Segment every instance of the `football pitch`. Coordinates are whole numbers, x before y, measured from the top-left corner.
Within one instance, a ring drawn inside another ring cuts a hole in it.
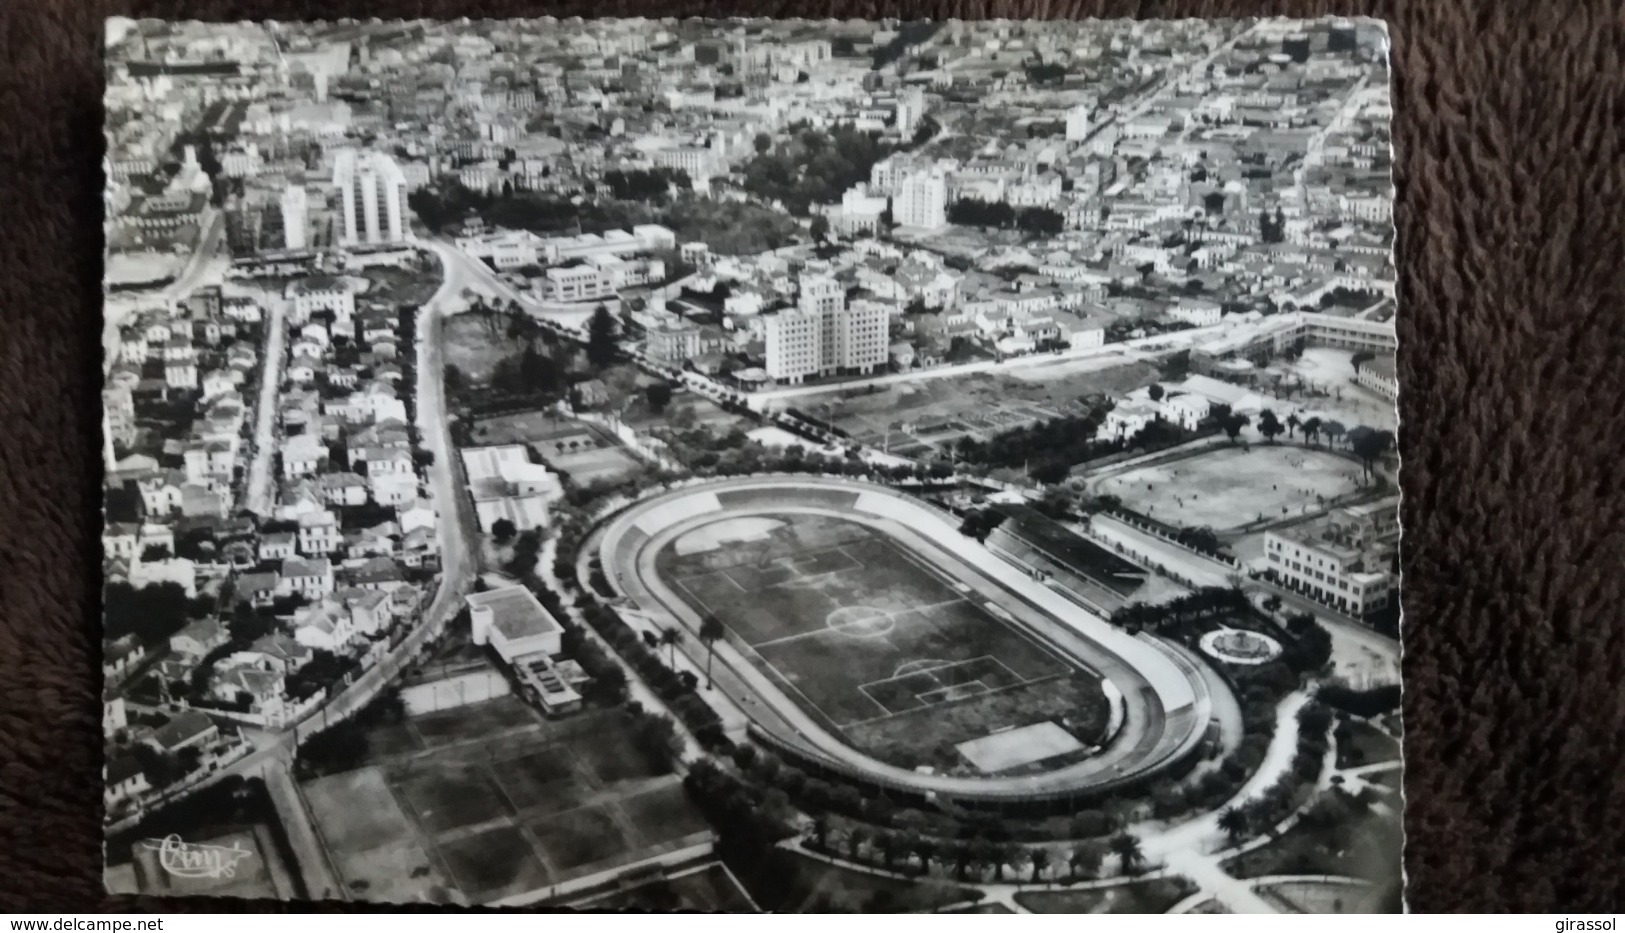
[[[1059,718],[1090,742],[1104,720],[1104,703],[1097,678],[1006,621],[1005,611],[981,593],[948,576],[878,530],[841,518],[800,513],[769,514],[723,520],[692,530],[669,544],[657,557],[657,569],[696,612],[714,614],[731,630],[730,642],[777,683],[796,704],[854,747],[899,766],[963,767],[954,745],[1008,728]]]

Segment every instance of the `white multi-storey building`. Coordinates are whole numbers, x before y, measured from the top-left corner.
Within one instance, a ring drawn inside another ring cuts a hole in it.
[[[344,150],[335,159],[334,182],[341,195],[342,215],[341,245],[403,242],[407,238],[409,223],[406,179],[395,160],[386,154],[370,151]]]
[[[284,246],[288,249],[304,249],[307,243],[308,209],[308,195],[303,185],[289,185],[284,190],[280,198],[280,209],[284,235]]]
[[[893,201],[893,221],[898,225],[931,229],[947,226],[947,183],[943,172],[932,170],[923,170],[909,174],[899,185]]]
[[[829,276],[811,275],[802,277],[797,309],[784,311],[766,319],[766,368],[770,378],[780,382],[798,382],[809,375],[832,375],[842,372],[869,373],[887,361],[890,311],[888,306],[879,302],[860,301],[848,306],[843,285]]]
[[[1397,537],[1397,499],[1386,503],[1336,510],[1321,520],[1288,529],[1266,532],[1266,568],[1273,580],[1349,616],[1362,617],[1387,607],[1394,594],[1394,576],[1379,566],[1383,560],[1376,547],[1383,541]]]
[[[805,376],[819,371],[820,351],[820,316],[797,310],[785,310],[766,319],[766,369],[770,378],[778,382],[800,382]]]

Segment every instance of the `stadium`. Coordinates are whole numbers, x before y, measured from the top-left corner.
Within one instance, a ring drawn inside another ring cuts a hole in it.
[[[1070,804],[1140,784],[1192,760],[1201,748],[1212,710],[1205,682],[1190,659],[1155,638],[1128,635],[958,532],[954,516],[883,485],[829,477],[774,475],[695,482],[644,498],[607,520],[591,542],[621,608],[684,632],[685,652],[714,668],[717,686],[746,714],[750,736],[811,771],[869,783],[900,797],[997,808]],[[707,615],[723,623],[724,636],[703,644],[698,633]]]

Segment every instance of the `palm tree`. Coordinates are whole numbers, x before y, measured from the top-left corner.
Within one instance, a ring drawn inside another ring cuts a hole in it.
[[[1099,872],[1104,856],[1101,846],[1096,843],[1084,843],[1073,848],[1069,855],[1068,864],[1071,875],[1074,879],[1083,876],[1093,877]]]
[[[1111,848],[1114,854],[1118,856],[1124,874],[1138,874],[1144,867],[1145,859],[1140,840],[1131,833],[1123,832],[1114,837],[1111,841]]]
[[[904,833],[904,840],[905,850],[918,858],[921,874],[928,874],[931,866],[931,859],[936,851],[936,845],[934,841],[914,831],[910,830]]]
[[[857,861],[860,848],[869,836],[868,831],[862,827],[854,827],[848,831],[847,843],[849,856],[852,861]]]
[[[1232,807],[1224,810],[1219,814],[1217,823],[1219,828],[1225,833],[1231,845],[1237,845],[1246,834],[1250,826],[1247,814],[1242,810]]]
[[[1302,423],[1296,413],[1292,413],[1287,418],[1285,423],[1288,430],[1289,438],[1291,438],[1296,430]]]
[[[706,667],[707,689],[711,689],[713,684],[712,675],[712,662],[714,655],[714,643],[725,636],[725,628],[722,622],[714,614],[708,613],[702,619],[698,632],[698,636],[707,649],[707,663]]]
[[[675,660],[675,648],[683,639],[683,632],[676,627],[660,628],[658,639],[659,643],[667,647],[669,651],[669,666],[674,670],[676,669]]]
[[[827,845],[828,834],[830,827],[827,816],[820,814],[813,817],[809,827],[809,834],[818,849],[825,849]]]
[[[898,855],[906,851],[902,837],[897,832],[882,830],[876,834],[876,843],[880,850],[884,866],[888,871],[893,869]]]

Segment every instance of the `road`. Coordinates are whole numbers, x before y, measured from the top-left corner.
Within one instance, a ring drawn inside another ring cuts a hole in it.
[[[1117,357],[1124,363],[1154,360],[1159,353],[1188,346],[1194,340],[1223,333],[1228,325],[1220,324],[1092,347],[1071,348],[1057,353],[1037,353],[996,360],[983,360],[822,384],[784,386],[750,393],[747,397],[753,404],[819,394],[943,378],[1063,364],[1080,360]]]
[[[447,313],[459,309],[463,282],[456,269],[444,269],[442,286],[417,314],[416,422],[424,445],[434,456],[428,471],[430,492],[440,517],[437,526],[442,566],[439,588],[416,628],[382,659],[296,727],[274,731],[243,729],[256,750],[197,787],[202,787],[229,774],[249,777],[264,774],[266,768],[287,767],[299,742],[362,709],[411,663],[427,642],[441,633],[471,587],[475,572],[469,529],[476,526],[471,499],[462,493],[445,411],[440,319]]]
[[[452,269],[459,284],[457,295],[464,288],[485,292],[498,299],[515,302],[534,317],[547,319],[568,327],[583,328],[592,310],[557,311],[542,309],[533,298],[519,291],[504,281],[483,261],[476,259],[442,238],[419,240],[420,245],[431,249],[440,257],[443,267],[448,270],[448,281],[453,277]]]
[[[262,382],[259,395],[254,441],[254,456],[250,463],[246,488],[245,509],[262,518],[269,515],[275,504],[275,485],[272,470],[276,448],[275,428],[280,399],[281,376],[285,359],[286,315],[287,300],[279,296],[268,296],[264,303],[269,317],[267,335],[262,362]]]
[[[1194,63],[1168,75],[1157,87],[1143,95],[1139,100],[1125,109],[1108,114],[1088,130],[1083,139],[1087,140],[1093,137],[1108,125],[1126,123],[1136,119],[1169,94],[1177,85],[1179,78],[1205,69],[1218,57],[1232,49],[1244,38],[1251,34],[1252,29],[1249,25],[1234,36],[1217,46],[1203,58]]]

